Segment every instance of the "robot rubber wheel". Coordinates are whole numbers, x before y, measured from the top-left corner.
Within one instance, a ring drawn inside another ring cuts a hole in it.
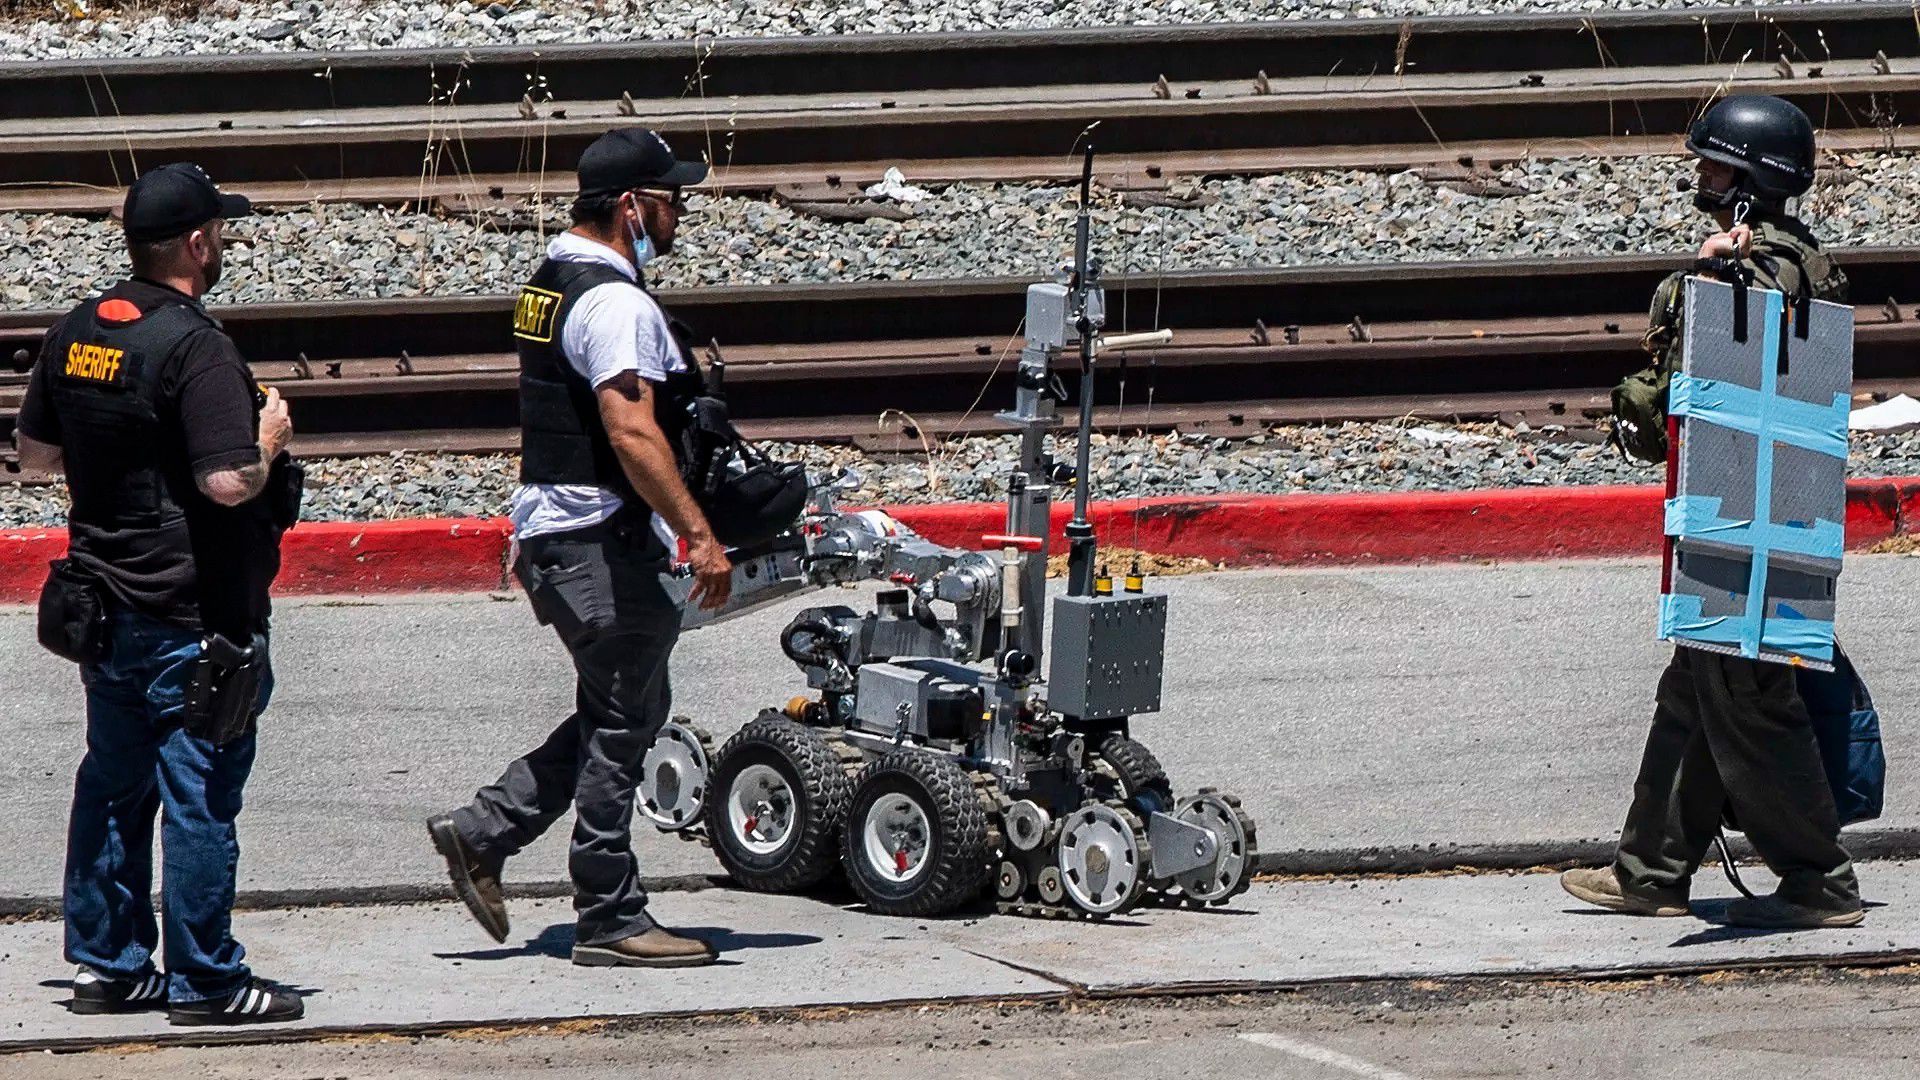
[[[1139,813],[1146,814],[1156,811],[1169,812],[1174,806],[1171,784],[1163,767],[1154,754],[1141,742],[1120,734],[1112,734],[1100,741],[1094,753],[1112,769],[1118,787],[1106,796],[1126,802]]]
[[[818,732],[768,710],[742,728],[724,746],[715,759],[706,812],[707,832],[718,860],[741,887],[764,892],[794,892],[815,885],[833,872],[836,862],[836,843],[852,787],[834,750]]]
[[[872,909],[883,914],[914,916],[947,913],[973,900],[985,886],[996,863],[987,816],[971,778],[952,760],[916,749],[900,749],[869,764],[857,778],[843,829],[842,859],[849,884]]]
[[[636,811],[663,832],[684,832],[701,822],[711,776],[712,744],[709,736],[685,717],[676,717],[662,727],[643,761],[642,778],[637,790]]]

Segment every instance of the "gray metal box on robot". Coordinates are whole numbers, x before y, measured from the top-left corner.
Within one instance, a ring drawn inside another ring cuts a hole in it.
[[[1066,716],[1082,719],[1108,719],[1158,711],[1161,697],[1167,607],[1165,595],[1132,594],[1108,597],[1057,597],[1053,600],[1048,684],[1049,707]]]
[[[920,739],[951,736],[950,732],[936,731],[930,721],[938,705],[967,698],[969,712],[979,713],[979,683],[987,677],[983,672],[939,658],[917,658],[885,663],[866,663],[857,670],[856,717],[860,728],[888,737],[897,732]]]
[[[1073,318],[1071,290],[1064,284],[1052,282],[1030,284],[1027,291],[1027,339],[1030,346],[1035,345],[1045,348],[1062,348],[1079,340],[1079,334]],[[1104,290],[1095,288],[1087,296],[1087,315],[1096,326],[1104,324]]]

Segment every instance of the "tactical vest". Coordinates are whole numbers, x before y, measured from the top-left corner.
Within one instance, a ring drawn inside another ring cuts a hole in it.
[[[1649,327],[1641,343],[1652,360],[1646,368],[1627,377],[1612,391],[1613,437],[1625,453],[1648,462],[1666,460],[1666,416],[1668,387],[1681,362],[1681,343],[1684,337],[1684,283],[1691,271],[1675,271],[1657,286],[1649,313]],[[1804,295],[1814,300],[1847,303],[1848,281],[1803,223],[1783,215],[1761,214],[1750,222],[1754,231],[1753,248],[1742,264],[1752,272],[1755,286],[1783,292],[1791,299]]]
[[[185,516],[176,485],[192,482],[184,463],[184,447],[161,446],[160,376],[180,346],[195,333],[219,327],[199,306],[181,300],[143,311],[124,299],[98,298],[83,304],[68,317],[58,338],[50,341],[45,361],[52,366],[46,384],[60,424],[63,458],[72,500],[71,524],[114,532],[179,530]]]
[[[598,286],[610,284],[642,288],[619,271],[600,262],[545,260],[521,292],[513,318],[520,359],[521,479],[522,483],[596,485],[640,506],[646,505],[631,486],[607,435],[594,388],[567,359],[562,346],[562,330],[579,299]],[[669,319],[686,371],[672,373],[653,395],[656,420],[678,454],[689,404],[704,384],[683,327]]]

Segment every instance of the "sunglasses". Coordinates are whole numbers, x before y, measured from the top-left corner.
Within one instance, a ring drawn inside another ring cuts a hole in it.
[[[687,201],[684,191],[680,189],[652,189],[640,188],[634,190],[634,194],[648,197],[665,203],[673,209],[677,211],[686,209]]]

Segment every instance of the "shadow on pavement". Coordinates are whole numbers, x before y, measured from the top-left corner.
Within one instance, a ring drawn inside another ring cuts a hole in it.
[[[573,923],[558,923],[550,926],[520,946],[450,953],[434,953],[436,959],[492,961],[539,956],[570,960],[575,940]],[[740,933],[724,927],[693,926],[672,928],[675,932],[687,934],[707,940],[723,954],[747,950],[785,948],[818,944],[823,940],[811,935],[787,933]]]
[[[434,953],[435,957],[441,959],[489,961],[538,956],[569,959],[574,942],[574,926],[569,923],[557,923],[549,926],[538,935],[517,947],[505,947],[453,953]]]
[[[722,927],[688,926],[671,928],[678,932],[706,940],[722,953],[760,949],[788,948],[818,944],[824,939],[812,935],[789,933],[741,933]]]

